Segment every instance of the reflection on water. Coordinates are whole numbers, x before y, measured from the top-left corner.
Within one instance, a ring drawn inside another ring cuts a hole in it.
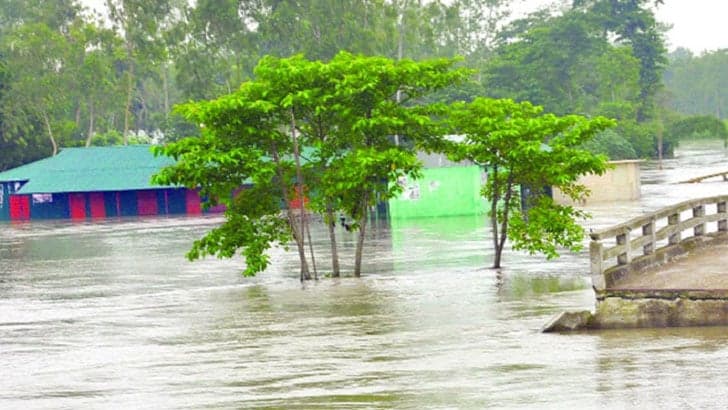
[[[537,276],[521,273],[513,273],[509,274],[500,274],[496,276],[499,281],[499,295],[505,298],[514,299],[519,299],[530,298],[539,295],[546,295],[556,293],[588,289],[592,286],[590,280],[586,277],[576,277],[564,275],[556,276],[549,275],[541,276]]]
[[[486,268],[492,256],[485,219],[480,217],[408,221],[390,226],[382,223],[373,230],[362,278],[326,279],[299,285],[294,254],[275,249],[270,270],[255,278],[242,278],[240,262],[214,259],[189,264],[183,256],[192,241],[217,222],[216,218],[121,220],[102,224],[42,223],[0,226],[0,408],[474,408],[657,408],[711,407],[728,399],[725,389],[713,388],[728,381],[725,360],[728,332],[723,328],[610,331],[560,335],[538,333],[541,326],[557,312],[592,308],[594,298],[586,275],[588,258],[584,252],[552,261],[509,251],[505,256],[506,267],[499,272]],[[662,172],[652,163],[645,164],[643,201],[590,207],[595,217],[586,227],[604,226],[688,197],[723,194],[728,184],[714,183],[677,188],[672,182],[718,169],[725,156],[722,149],[683,147],[678,159],[666,162]],[[328,269],[325,229],[317,227],[314,234],[321,272]],[[339,234],[344,263],[353,260],[355,238],[342,230]]]

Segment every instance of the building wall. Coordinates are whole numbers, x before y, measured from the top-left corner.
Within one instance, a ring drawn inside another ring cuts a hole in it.
[[[399,181],[405,191],[397,198],[389,201],[389,211],[392,219],[468,215],[478,215],[484,213],[486,208],[484,200],[480,194],[482,182],[482,172],[479,166],[460,166],[456,167],[430,168],[423,170],[423,178],[416,180]]]
[[[4,221],[9,220],[10,216],[9,215],[9,189],[8,184],[4,183],[0,183],[0,221]]]
[[[12,197],[15,192],[23,186],[24,182],[13,181],[11,182],[0,182],[0,195],[1,199],[0,204],[0,221],[12,219],[11,215],[14,213],[16,214],[20,211],[19,207],[23,208],[26,207],[26,199],[21,199],[13,200]]]
[[[0,206],[0,220],[53,219],[68,219],[81,220],[125,216],[196,214],[201,213],[199,194],[195,191],[182,188],[130,191],[67,193],[45,194],[11,194],[15,187],[8,184],[0,184],[3,202]]]
[[[10,220],[26,220],[30,219],[30,195],[11,195],[9,202]]]
[[[30,195],[30,218],[35,219],[65,219],[70,217],[70,212],[68,194],[62,193],[57,194]]]
[[[637,200],[641,197],[640,168],[641,161],[637,160],[630,160],[626,161],[614,161],[609,163],[615,167],[609,170],[603,175],[588,175],[580,177],[579,182],[587,187],[592,192],[584,203],[577,205],[585,205],[590,203]],[[566,205],[570,205],[574,203],[558,189],[553,189],[553,197],[555,202]]]

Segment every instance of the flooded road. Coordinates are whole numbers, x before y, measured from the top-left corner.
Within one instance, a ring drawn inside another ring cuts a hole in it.
[[[300,285],[294,254],[275,250],[271,269],[255,278],[242,278],[240,260],[187,262],[183,256],[192,241],[217,222],[215,218],[123,220],[97,224],[46,223],[0,225],[0,409],[155,408],[411,408],[701,408],[721,406],[728,401],[728,362],[728,328],[609,331],[564,335],[539,333],[540,328],[552,315],[567,309],[581,310],[593,307],[586,254],[568,255],[554,261],[509,252],[504,257],[506,268],[500,273],[485,268],[493,256],[484,217],[405,221],[390,227],[379,225],[368,244],[364,278],[325,279]],[[665,161],[662,172],[651,162],[643,167],[643,200],[588,208],[595,218],[586,225],[599,228],[684,199],[728,193],[728,183],[718,181],[695,185],[673,185],[686,178],[728,169],[725,152],[720,145],[683,146],[675,160]],[[355,240],[342,230],[344,262],[350,262]],[[319,264],[324,264],[326,243],[318,241]],[[321,228],[313,236],[324,238]]]

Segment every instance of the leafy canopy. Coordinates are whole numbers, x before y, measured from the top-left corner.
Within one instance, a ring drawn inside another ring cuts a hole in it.
[[[331,213],[331,209],[342,210],[357,221],[353,226],[360,230],[355,263],[355,276],[359,274],[367,210],[378,200],[387,200],[398,192],[400,186],[390,183],[405,175],[416,178],[421,166],[416,156],[415,146],[429,146],[445,130],[432,117],[433,113],[443,111],[440,105],[419,105],[419,99],[428,93],[462,81],[472,73],[467,69],[453,69],[454,60],[443,59],[418,62],[410,60],[395,61],[382,57],[367,57],[340,52],[329,62],[311,61],[297,55],[289,58],[264,57],[255,70],[256,79],[243,84],[238,91],[210,101],[193,102],[179,106],[176,111],[193,123],[201,124],[201,136],[182,140],[159,149],[157,153],[175,157],[177,164],[164,170],[154,178],[160,184],[178,184],[200,190],[205,206],[221,203],[227,205],[226,222],[195,243],[187,257],[194,259],[208,255],[231,257],[240,249],[246,258],[246,274],[251,275],[264,270],[268,262],[265,252],[276,243],[284,244],[293,237],[298,245],[303,270],[305,259],[302,248],[304,225],[296,222],[290,211],[284,216],[280,208],[298,194],[303,185],[310,186],[306,193],[315,211]],[[235,195],[230,195],[244,184],[253,186]],[[403,144],[397,144],[393,135],[401,136]]]
[[[602,117],[590,119],[575,115],[559,116],[543,113],[542,108],[527,102],[519,103],[506,99],[501,100],[478,98],[471,103],[454,104],[450,120],[455,132],[464,136],[464,140],[451,148],[455,159],[466,159],[487,166],[489,172],[483,193],[491,202],[490,212],[494,228],[494,235],[499,236],[496,228],[500,225],[501,236],[496,239],[496,268],[507,236],[512,240],[515,249],[522,249],[532,253],[543,253],[550,258],[558,256],[558,247],[580,248],[583,231],[574,219],[586,217],[584,213],[569,206],[558,205],[545,195],[537,194],[525,206],[529,211],[522,211],[515,191],[518,186],[527,187],[538,192],[544,187],[556,187],[573,199],[578,200],[588,193],[585,187],[578,183],[579,176],[590,173],[601,174],[607,169],[606,156],[596,155],[578,147],[615,122]]]

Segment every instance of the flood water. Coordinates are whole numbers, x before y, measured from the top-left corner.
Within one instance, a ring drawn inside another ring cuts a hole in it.
[[[567,255],[555,261],[509,252],[504,256],[506,268],[499,273],[487,268],[493,254],[484,217],[407,221],[390,227],[380,224],[369,239],[363,277],[298,282],[295,254],[275,249],[271,268],[256,278],[241,277],[241,260],[208,260],[190,263],[182,256],[192,241],[220,220],[214,218],[113,220],[101,224],[43,223],[0,225],[0,409],[154,408],[374,408],[438,409],[443,408],[717,408],[728,402],[728,328],[706,328],[605,331],[564,335],[539,333],[540,326],[559,311],[592,309],[595,298],[588,282],[588,254]],[[595,218],[585,225],[599,228],[684,199],[728,193],[728,183],[719,181],[695,185],[674,185],[677,180],[728,169],[727,154],[718,143],[683,146],[676,159],[664,162],[662,171],[653,163],[643,164],[643,200],[589,207]],[[353,255],[354,238],[340,231],[345,262]],[[317,241],[319,270],[325,271],[325,241]],[[321,227],[313,236],[324,238]]]

